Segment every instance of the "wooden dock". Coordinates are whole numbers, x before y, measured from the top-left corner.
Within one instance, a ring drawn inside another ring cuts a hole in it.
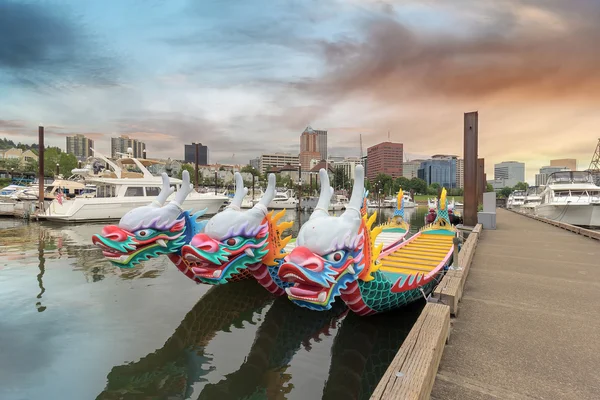
[[[372,395],[370,400],[384,400],[388,399],[409,400],[429,399],[445,345],[448,341],[450,333],[450,314],[456,315],[458,303],[460,299],[482,227],[479,223],[469,235],[458,255],[458,266],[447,273],[434,293],[435,301],[427,304]]]
[[[600,385],[597,368],[600,364],[600,320],[598,314],[600,307],[600,242],[561,226],[555,226],[505,210],[497,209],[497,230],[482,232],[459,306],[461,314],[453,320],[451,344],[445,348],[430,398],[441,400],[466,399],[590,399],[599,397]]]

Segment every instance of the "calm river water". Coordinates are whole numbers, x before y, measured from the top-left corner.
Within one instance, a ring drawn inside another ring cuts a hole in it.
[[[295,307],[285,298],[274,299],[254,281],[248,281],[217,287],[195,284],[185,277],[164,257],[149,261],[133,270],[119,270],[103,259],[100,250],[91,245],[91,235],[100,231],[103,224],[71,225],[28,223],[11,219],[1,219],[0,227],[0,399],[77,399],[368,399],[419,314],[424,302],[403,310],[372,317],[360,318],[346,312],[342,305],[325,314]],[[408,210],[413,231],[422,226],[425,208]],[[288,212],[287,219],[302,222],[310,215]]]

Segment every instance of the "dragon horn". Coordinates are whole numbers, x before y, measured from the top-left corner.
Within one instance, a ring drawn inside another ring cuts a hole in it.
[[[174,188],[170,186],[170,181],[168,176],[165,172],[161,174],[162,180],[162,187],[160,192],[158,196],[154,199],[150,205],[152,207],[158,208],[162,207],[165,203],[167,198],[174,192]],[[184,172],[187,173],[187,171]]]
[[[254,206],[250,211],[255,213],[257,212],[261,215],[266,215],[268,211],[267,208],[268,206],[275,196],[276,178],[274,174],[268,174],[268,184],[265,192],[259,201]]]
[[[315,209],[311,215],[310,219],[329,216],[328,211],[330,203],[331,198],[333,194],[333,189],[329,183],[329,177],[327,171],[324,169],[320,169],[319,173],[320,177],[320,182],[321,186],[319,200],[317,205]]]
[[[244,187],[243,178],[239,172],[235,172],[234,176],[235,178],[235,186],[236,190],[235,195],[228,208],[232,208],[236,210],[239,210],[241,206],[243,198],[247,195],[248,189]]]
[[[351,198],[345,212],[342,215],[342,217],[347,218],[355,218],[352,212],[356,212],[358,218],[361,218],[360,210],[362,206],[364,191],[364,167],[361,165],[357,165],[355,169],[355,175],[353,189],[352,193]]]
[[[176,196],[173,202],[171,202],[180,208],[188,195],[193,191],[193,187],[190,183],[189,171],[185,170],[182,173],[182,181],[180,188],[177,192]]]

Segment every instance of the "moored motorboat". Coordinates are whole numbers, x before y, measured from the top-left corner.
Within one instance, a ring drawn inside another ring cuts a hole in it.
[[[547,183],[541,195],[541,203],[535,207],[535,214],[545,218],[574,225],[596,227],[600,226],[600,187],[595,184],[592,174],[588,171],[562,171],[553,173],[549,177]]]
[[[153,176],[146,167],[148,160],[139,160],[135,158],[118,160],[122,163],[133,163],[143,172],[135,173],[123,171],[111,161],[107,160],[107,164],[114,168],[114,178],[91,178],[87,180],[88,186],[81,184],[81,188],[77,189],[83,192],[90,184],[95,186],[95,197],[58,198],[53,200],[45,210],[37,215],[38,219],[43,219],[60,222],[81,222],[115,220],[120,219],[133,209],[144,206],[161,191],[162,182],[160,177]],[[206,209],[206,214],[214,215],[227,200],[226,196],[192,191],[186,197],[182,206],[187,209],[193,209],[197,210]],[[169,184],[180,189],[182,180],[171,178]],[[59,183],[53,183],[52,188],[57,189],[61,187]],[[173,193],[166,201],[168,202],[176,197]],[[126,176],[135,176],[130,178]]]

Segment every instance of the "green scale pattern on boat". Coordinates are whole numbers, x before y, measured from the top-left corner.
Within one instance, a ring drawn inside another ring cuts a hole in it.
[[[430,294],[435,287],[437,280],[435,279],[421,287],[403,292],[397,293],[390,292],[394,282],[390,280],[380,271],[375,271],[373,280],[368,282],[362,281],[358,282],[361,295],[365,304],[372,309],[378,312],[382,312],[401,307],[424,297],[420,289],[422,289],[426,296]]]

